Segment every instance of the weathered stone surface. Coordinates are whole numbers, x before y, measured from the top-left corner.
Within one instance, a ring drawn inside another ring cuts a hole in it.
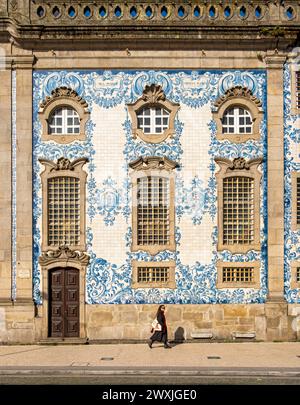
[[[224,318],[229,317],[243,317],[247,316],[247,307],[244,305],[224,305]]]
[[[111,312],[105,311],[98,311],[90,314],[89,323],[92,329],[95,326],[108,325],[112,325],[113,315]]]

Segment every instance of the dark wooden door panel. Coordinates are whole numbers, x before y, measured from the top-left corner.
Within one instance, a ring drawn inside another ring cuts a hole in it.
[[[65,269],[56,269],[50,273],[49,294],[50,298],[49,307],[49,336],[54,337],[79,337],[79,270],[69,268]]]

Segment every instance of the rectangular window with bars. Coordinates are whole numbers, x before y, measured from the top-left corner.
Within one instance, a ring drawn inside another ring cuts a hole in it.
[[[296,108],[300,109],[300,71],[296,71],[298,72],[295,72],[296,76]]]
[[[223,178],[223,241],[224,245],[245,244],[251,244],[254,240],[254,179],[249,177],[235,176]]]
[[[254,281],[254,267],[223,267],[222,272],[222,282],[225,283],[253,283]]]
[[[152,176],[137,178],[137,245],[167,245],[170,241],[170,203],[169,199],[170,189],[170,182],[168,178]]]
[[[138,283],[167,283],[169,280],[169,267],[153,266],[149,267],[143,266],[137,268],[137,279]]]
[[[51,246],[71,245],[72,246],[80,244],[80,181],[78,178],[70,177],[56,177],[48,179],[48,245]]]
[[[297,267],[296,272],[296,282],[299,283],[300,283],[300,267]]]

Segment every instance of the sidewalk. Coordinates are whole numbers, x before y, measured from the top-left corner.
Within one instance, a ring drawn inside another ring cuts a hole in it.
[[[190,375],[202,373],[206,375],[212,375],[228,373],[232,375],[285,375],[300,376],[300,342],[282,343],[248,343],[187,343],[179,344],[168,350],[158,343],[151,349],[146,344],[95,344],[71,346],[67,345],[58,345],[54,346],[42,345],[0,346],[0,375],[30,373],[59,373],[124,374],[170,373]]]

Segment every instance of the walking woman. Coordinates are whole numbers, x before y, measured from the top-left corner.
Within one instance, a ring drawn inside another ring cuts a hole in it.
[[[164,344],[164,348],[171,348],[171,347],[168,342],[167,332],[167,328],[165,314],[165,305],[160,305],[157,311],[156,317],[157,321],[157,326],[154,328],[152,328],[151,332],[155,331],[148,342],[149,347],[152,348],[152,345],[154,341],[163,342]]]

